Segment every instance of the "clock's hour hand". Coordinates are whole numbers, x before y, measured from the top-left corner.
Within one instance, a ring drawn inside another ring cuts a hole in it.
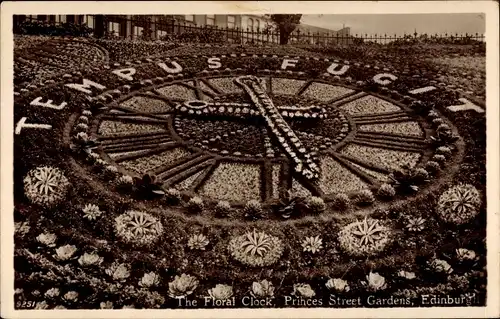
[[[320,171],[319,166],[313,160],[302,143],[283,118],[278,109],[274,106],[273,102],[266,92],[263,84],[259,78],[252,76],[242,76],[235,79],[237,83],[243,87],[262,116],[268,128],[284,149],[294,163],[295,171],[301,174],[308,179],[318,179]]]

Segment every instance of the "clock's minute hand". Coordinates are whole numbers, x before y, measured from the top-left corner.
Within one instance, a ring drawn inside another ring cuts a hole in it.
[[[243,87],[243,88],[250,97],[252,101],[259,111],[270,131],[285,150],[294,163],[295,171],[301,174],[308,179],[313,180],[318,178],[320,171],[318,166],[312,159],[310,155],[299,139],[283,118],[271,99],[267,94],[261,79],[253,76],[242,76],[235,79],[236,83]]]

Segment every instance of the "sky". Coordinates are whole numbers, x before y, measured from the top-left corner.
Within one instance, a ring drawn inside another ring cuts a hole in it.
[[[328,15],[303,15],[300,23],[302,23],[335,30],[341,29],[344,25],[351,28],[351,35],[360,34],[373,34],[402,35],[405,31],[407,34],[415,32],[431,34],[458,33],[481,34],[485,32],[485,20],[484,15],[477,13],[458,13],[454,14],[350,14]]]

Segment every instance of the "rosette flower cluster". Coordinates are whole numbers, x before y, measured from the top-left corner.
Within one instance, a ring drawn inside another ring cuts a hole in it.
[[[129,211],[115,218],[115,230],[117,235],[127,242],[139,245],[145,245],[153,243],[163,232],[163,227],[160,221],[153,216],[147,213],[139,211]]]
[[[249,232],[241,236],[236,237],[231,240],[228,247],[229,251],[234,258],[244,264],[255,267],[259,267],[268,266],[275,263],[281,256],[284,248],[282,242],[279,238],[269,235],[264,232],[257,232],[254,228],[253,232]]]
[[[33,203],[46,207],[51,207],[61,202],[65,197],[68,191],[70,184],[68,180],[64,175],[62,171],[53,167],[42,166],[44,167],[38,167],[30,171],[24,179],[24,190],[27,198]]]
[[[364,220],[351,223],[344,227],[339,234],[339,238],[340,246],[346,251],[352,255],[362,256],[365,255],[373,255],[382,251],[392,240],[392,233],[390,229],[377,220],[369,218],[365,218]]]
[[[242,86],[249,96],[254,104],[260,112],[267,126],[275,137],[295,164],[295,171],[301,174],[308,179],[317,179],[319,176],[319,166],[313,160],[310,155],[295,133],[286,122],[265,91],[264,86],[261,79],[253,76],[243,76],[236,79],[237,83]]]

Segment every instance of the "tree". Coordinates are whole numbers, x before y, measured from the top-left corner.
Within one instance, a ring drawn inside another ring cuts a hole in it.
[[[98,38],[102,38],[105,34],[106,27],[105,24],[105,19],[104,15],[96,15],[95,17],[94,36]]]
[[[300,24],[300,20],[303,14],[271,14],[271,20],[276,24],[278,29],[280,33],[280,46],[288,43],[289,38],[291,34],[295,29],[298,24]]]

